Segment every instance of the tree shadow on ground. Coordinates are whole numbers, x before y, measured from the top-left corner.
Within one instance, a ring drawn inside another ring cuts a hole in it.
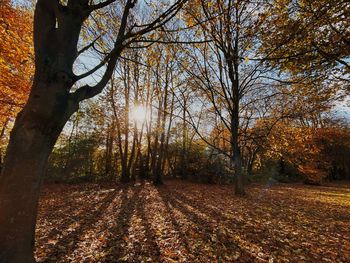
[[[58,242],[54,244],[54,245],[43,261],[44,262],[57,262],[62,261],[64,256],[69,254],[74,251],[79,241],[80,236],[86,231],[92,228],[95,223],[102,215],[113,200],[117,196],[118,190],[114,190],[107,194],[102,200],[98,202],[98,206],[94,207],[88,207],[91,209],[89,214],[88,209],[83,209],[86,213],[83,218],[75,219],[76,222],[79,222],[79,226],[78,226],[68,233],[66,234],[62,234]],[[66,232],[62,230],[61,233]]]
[[[161,261],[160,256],[161,256],[161,252],[159,246],[156,241],[156,235],[149,220],[147,216],[147,212],[145,208],[145,203],[147,200],[146,196],[150,193],[145,191],[146,189],[144,188],[136,206],[137,212],[140,217],[142,224],[144,227],[146,241],[143,247],[143,248],[138,251],[136,251],[136,254],[142,255],[146,258],[152,258],[153,261],[159,262]]]
[[[190,200],[182,198],[178,193],[167,187],[164,186],[157,189],[169,211],[176,209],[185,217],[185,221],[176,217],[171,212],[173,222],[181,229],[181,222],[192,226],[192,228],[186,230],[182,233],[184,234],[182,239],[188,249],[189,255],[194,257],[195,259],[204,260],[203,262],[209,262],[212,260],[225,261],[234,260],[231,256],[235,257],[238,253],[239,256],[244,255],[244,259],[249,259],[251,256],[239,247],[227,233],[221,230],[217,221],[212,218],[212,215],[208,214],[208,209],[200,204],[195,204]],[[237,257],[235,262],[240,262]]]
[[[176,220],[176,216],[173,210],[171,203],[164,193],[163,193],[161,189],[160,191],[158,190],[159,193],[166,208],[166,211],[168,215],[170,218],[172,225],[177,233],[179,233],[179,236],[180,240],[186,251],[184,252],[188,253],[192,250],[191,249],[187,239],[186,240],[186,235],[185,231],[181,229],[181,227],[180,222]]]
[[[43,218],[53,226],[56,225],[60,225],[59,229],[54,226],[50,231],[42,233],[37,233],[37,237],[40,234],[45,236],[40,237],[40,243],[46,244],[52,242],[53,240],[60,239],[65,236],[64,232],[68,230],[70,226],[80,221],[105,201],[103,200],[92,198],[93,193],[87,196],[82,193],[80,193],[76,196],[71,197],[71,195],[69,195],[70,200],[65,200],[67,197],[65,191],[59,196],[54,197],[58,199],[56,204],[54,206],[50,205],[50,210],[46,211],[40,215],[37,225],[44,224],[41,219]],[[76,198],[79,199],[85,199],[84,201],[71,200]],[[109,192],[115,192],[119,189],[112,189],[114,190],[109,190]],[[91,198],[91,201],[85,198]],[[106,198],[109,200],[107,194]],[[53,249],[55,246],[52,246]]]
[[[121,195],[121,204],[118,210],[118,215],[113,223],[113,227],[109,230],[110,236],[107,241],[105,254],[101,261],[102,262],[112,262],[113,260],[116,262],[120,261],[119,259],[125,254],[126,246],[126,239],[128,231],[128,227],[137,202],[137,196],[142,188],[138,187],[134,188],[129,186],[123,188],[123,191]],[[132,192],[130,198],[128,195],[130,190]]]
[[[65,207],[58,212],[53,211],[55,215],[62,216],[63,220],[53,221],[53,225],[61,230],[40,231],[40,233],[50,232],[48,236],[39,238],[40,252],[46,256],[41,258],[39,262],[102,262],[249,262],[268,261],[277,257],[299,260],[299,254],[283,254],[297,251],[309,261],[316,261],[331,253],[335,253],[334,245],[338,245],[341,251],[346,245],[336,240],[331,241],[331,233],[323,228],[332,229],[338,226],[343,227],[345,223],[328,225],[327,220],[318,213],[305,213],[319,207],[314,202],[313,207],[306,209],[296,196],[290,196],[290,190],[277,187],[270,191],[265,191],[261,194],[261,188],[254,189],[247,198],[235,198],[229,188],[216,186],[196,185],[180,182],[170,182],[166,185],[155,187],[149,183],[141,183],[125,185],[119,185],[116,189],[105,191],[96,190],[85,196],[92,199],[80,208],[82,201],[73,202],[77,211],[70,218]],[[329,249],[322,243],[318,244],[320,237],[319,233],[327,237],[327,241],[332,243]],[[60,238],[53,244],[47,245],[42,240],[49,240],[52,236]],[[301,249],[305,240],[310,246],[308,252]],[[64,200],[71,196],[68,192],[65,197],[58,199],[64,207]],[[74,196],[79,199],[85,195],[80,193]],[[322,247],[322,254],[316,252]],[[67,218],[69,223],[62,224]],[[72,222],[77,226],[71,227]]]
[[[200,193],[195,194],[181,188],[167,188],[163,192],[174,205],[185,213],[189,210],[196,215],[192,216],[194,222],[198,220],[196,217],[200,216],[209,221],[213,220],[218,223],[222,224],[234,235],[239,237],[239,239],[233,239],[239,246],[249,254],[253,251],[252,257],[256,259],[259,254],[264,256],[268,261],[271,256],[279,255],[281,256],[290,251],[303,251],[304,247],[303,242],[307,242],[312,246],[309,252],[303,252],[305,257],[315,262],[322,257],[317,250],[322,247],[323,255],[332,254],[332,249],[318,242],[323,237],[318,234],[327,235],[330,241],[333,236],[329,230],[339,225],[331,223],[335,221],[327,219],[327,213],[323,211],[326,207],[320,209],[317,205],[309,203],[303,205],[298,201],[299,197],[295,197],[289,201],[290,194],[288,191],[281,193],[281,199],[275,199],[275,193],[259,198],[255,194],[244,200],[245,207],[242,207],[237,198],[237,208],[233,197],[228,198],[217,195],[206,198]],[[342,216],[337,219],[343,220],[347,218]],[[219,208],[226,208],[229,212],[222,210]],[[337,216],[337,213],[332,212],[332,216]],[[305,227],[308,227],[308,231],[305,231]],[[228,200],[231,204],[224,202]],[[296,260],[299,255],[295,255]],[[235,217],[236,212],[238,217]]]
[[[140,258],[151,258],[153,261],[158,262],[160,257],[160,251],[155,239],[155,234],[152,230],[152,228],[146,216],[146,212],[144,209],[145,196],[144,189],[144,183],[128,188],[132,192],[129,198],[126,192],[123,194],[121,207],[120,207],[118,216],[115,221],[115,226],[110,231],[111,235],[106,246],[105,256],[101,260],[101,262],[138,262]],[[128,232],[132,226],[131,221],[135,219],[133,217],[138,217],[144,230],[146,241],[140,239],[139,233],[132,234]]]
[[[236,210],[230,211],[223,211],[219,209],[224,205],[216,198],[221,198],[218,196],[210,202],[216,203],[216,207],[209,203],[209,200],[200,200],[194,196],[189,197],[184,193],[178,190],[168,190],[175,196],[178,202],[186,205],[192,207],[194,211],[198,211],[207,218],[216,222],[225,229],[230,231],[230,236],[223,239],[232,239],[233,236],[237,237],[233,241],[245,253],[247,257],[251,256],[256,257],[256,250],[263,252],[265,249],[265,253],[260,253],[266,256],[275,248],[280,249],[289,245],[280,241],[286,238],[285,234],[292,231],[295,227],[286,217],[284,213],[279,213],[274,220],[278,220],[279,224],[280,225],[273,227],[269,213],[271,213],[269,204],[260,200],[257,203],[255,198],[251,196],[244,201],[246,206],[244,210],[238,203]],[[282,227],[283,225],[283,229],[278,229]]]

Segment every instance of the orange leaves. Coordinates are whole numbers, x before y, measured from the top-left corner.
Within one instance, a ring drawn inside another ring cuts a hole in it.
[[[32,18],[29,11],[12,7],[8,1],[0,8],[0,34],[1,32],[0,44],[0,123],[9,117],[13,117],[18,110],[18,106],[23,104],[27,97],[31,84],[31,79],[34,71],[33,60],[32,31]]]
[[[307,179],[308,182],[313,183],[317,183],[327,176],[327,172],[319,168],[316,163],[311,162],[303,165],[300,165],[298,168],[299,172],[304,175]]]
[[[112,189],[106,185],[102,187],[97,185],[59,186],[44,187],[44,194],[41,199],[37,233],[36,254],[38,262],[229,262],[350,262],[349,243],[350,236],[348,219],[350,215],[349,204],[349,185],[330,185],[326,187],[314,187],[297,185],[251,186],[247,188],[248,198],[238,198],[233,196],[231,186],[206,185],[173,180],[158,188],[148,183],[123,186],[114,184]]]
[[[332,1],[328,0],[312,1],[307,1],[275,0],[268,11],[266,11],[267,22],[265,26],[265,31],[263,35],[263,44],[261,48],[263,52],[273,58],[286,58],[278,61],[272,61],[271,64],[294,74],[304,74],[307,72],[323,71],[327,69],[342,70],[344,74],[349,67],[337,64],[343,59],[349,58],[349,44],[345,39],[349,33],[350,23],[347,15],[349,7],[348,1]]]
[[[268,149],[265,154],[265,157],[275,160],[279,160],[283,156],[283,160],[297,169],[300,174],[311,183],[318,183],[327,178],[340,178],[345,175],[345,171],[349,171],[350,153],[350,137],[347,129],[335,126],[328,128],[324,128],[301,126],[293,122],[288,123],[281,123],[275,126],[268,138]]]
[[[189,1],[185,7],[184,10],[184,17],[183,15],[184,21],[187,25],[187,26],[191,27],[196,25],[196,20],[200,21],[203,14],[202,15],[201,6],[201,0],[196,0],[192,1]]]

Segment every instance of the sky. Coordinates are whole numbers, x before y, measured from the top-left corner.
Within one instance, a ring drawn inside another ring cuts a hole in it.
[[[339,102],[333,109],[332,111],[335,116],[341,118],[345,118],[349,123],[350,121],[350,94],[343,102]]]
[[[335,117],[340,118],[345,118],[349,123],[350,121],[350,95],[348,95],[345,99],[345,100],[338,103],[334,107],[332,111],[332,113]],[[36,1],[37,0],[12,0],[12,2],[16,5],[33,6]],[[90,58],[84,54],[86,57],[83,56],[82,61],[84,64],[88,65],[93,66],[93,64],[98,63],[96,59],[90,57]],[[139,0],[139,4],[142,8],[146,7],[145,2],[151,3],[152,1]],[[163,2],[168,4],[174,2],[174,0],[164,0]],[[87,80],[87,82],[96,83],[96,78],[94,81],[91,77],[91,79]],[[104,69],[102,68],[100,72],[101,73]],[[80,71],[79,69],[78,72]]]

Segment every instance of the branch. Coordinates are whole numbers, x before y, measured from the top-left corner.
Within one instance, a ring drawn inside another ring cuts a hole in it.
[[[94,86],[86,85],[80,88],[76,91],[70,95],[74,101],[79,102],[83,100],[91,98],[102,92],[103,88],[106,86],[112,75],[114,71],[117,61],[121,54],[121,53],[126,46],[122,44],[125,38],[124,35],[127,24],[128,16],[130,11],[134,6],[137,0],[128,0],[125,6],[118,34],[113,49],[103,61],[93,69],[86,73],[79,76],[78,78],[81,78],[85,76],[89,76],[91,73],[88,72],[95,72],[99,68],[101,68],[108,60],[107,68],[100,81]]]
[[[144,35],[145,34],[161,27],[167,23],[169,21],[179,12],[183,5],[188,0],[178,0],[157,18],[155,20],[148,24],[137,26],[136,24],[135,27],[146,27],[136,32],[129,31],[126,35],[126,39],[131,39],[128,43],[129,44],[133,42],[134,40],[132,38]]]
[[[118,59],[124,47],[117,45],[114,50],[116,51],[113,53],[109,53],[111,54],[110,58],[108,62],[107,68],[104,74],[99,82],[94,86],[86,85],[80,88],[76,91],[70,95],[73,99],[74,101],[79,102],[83,100],[91,98],[102,92],[102,91],[107,84],[111,77],[113,73]]]
[[[89,12],[91,12],[95,10],[103,8],[115,2],[117,0],[106,0],[108,1],[101,2],[97,4],[89,6]]]
[[[77,56],[81,55],[83,53],[89,49],[89,48],[93,47],[97,40],[99,40],[101,37],[101,35],[99,36],[88,45],[83,48],[79,51],[78,52]]]
[[[74,77],[74,80],[77,81],[89,76],[101,68],[109,61],[112,56],[113,58],[114,53],[117,53],[116,46],[100,63],[90,70],[82,74],[78,75]]]
[[[157,40],[147,39],[134,40],[133,43],[152,43],[169,44],[200,44],[212,42],[214,40],[208,40],[190,41],[179,41],[175,40],[171,41],[172,40],[167,41],[163,40],[159,40],[162,38],[158,38]]]
[[[335,55],[333,55],[323,50],[314,42],[312,42],[312,45],[320,55],[329,60],[333,60],[338,62],[339,63],[343,65],[349,69],[350,69],[350,65],[345,61],[339,58]]]

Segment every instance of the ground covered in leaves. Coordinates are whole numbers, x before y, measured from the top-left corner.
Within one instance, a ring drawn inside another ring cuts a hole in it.
[[[350,262],[350,184],[323,186],[286,185],[262,186],[254,185],[247,187],[248,196],[244,198],[235,197],[230,186],[207,185],[176,181],[167,181],[164,186],[156,187],[146,182],[127,185],[77,185],[73,186],[59,185],[46,186],[43,191],[39,209],[36,246],[36,257],[39,262]]]

